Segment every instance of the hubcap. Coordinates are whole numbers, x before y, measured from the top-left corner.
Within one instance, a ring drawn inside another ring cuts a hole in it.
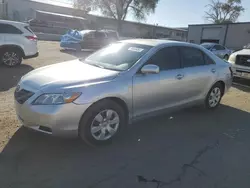
[[[3,63],[10,66],[14,66],[14,65],[18,64],[19,60],[18,55],[14,52],[5,52],[2,59]]]
[[[211,107],[215,107],[219,102],[221,97],[221,93],[220,88],[216,87],[211,91],[209,98],[209,106]]]
[[[105,110],[97,114],[92,122],[91,127],[91,133],[93,137],[97,140],[104,141],[102,140],[107,140],[113,136],[117,131],[119,127],[119,124],[120,120],[118,114],[114,110],[108,109],[109,110]]]

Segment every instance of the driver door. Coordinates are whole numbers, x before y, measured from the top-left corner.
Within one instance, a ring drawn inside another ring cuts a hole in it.
[[[152,56],[145,64],[153,64],[159,66],[160,72],[157,74],[142,74],[140,70],[133,77],[133,107],[134,111],[133,113],[134,117],[140,116],[148,113],[164,109],[173,106],[182,100],[183,95],[182,86],[181,88],[182,80],[182,73],[180,60],[179,51],[177,47],[166,47],[161,49]]]

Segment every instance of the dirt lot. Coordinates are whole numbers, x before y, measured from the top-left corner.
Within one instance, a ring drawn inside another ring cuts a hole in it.
[[[85,57],[89,52],[69,54],[64,52],[60,52],[58,42],[39,42],[40,56],[35,59],[25,60],[22,66],[11,69],[0,66],[0,152],[0,188],[18,187],[59,187],[93,187],[157,187],[156,183],[139,183],[136,179],[137,175],[141,175],[149,179],[155,178],[162,182],[160,187],[216,187],[249,187],[250,169],[249,159],[250,155],[250,129],[249,125],[250,119],[250,88],[236,85],[224,97],[220,108],[212,113],[202,109],[196,108],[155,118],[137,123],[112,145],[101,148],[89,148],[78,140],[71,140],[54,138],[30,131],[19,126],[15,114],[13,106],[13,96],[14,88],[21,77],[29,71],[42,66],[73,59],[80,56]],[[246,82],[242,83],[250,85]]]

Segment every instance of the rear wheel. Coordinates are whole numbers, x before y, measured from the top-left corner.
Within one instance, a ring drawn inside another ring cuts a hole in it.
[[[20,65],[22,61],[22,55],[20,51],[20,50],[13,48],[9,48],[7,49],[3,49],[0,56],[1,56],[0,59],[1,57],[1,62],[5,65],[9,67],[12,67]]]
[[[87,111],[82,118],[80,122],[79,129],[79,135],[83,140],[89,144],[94,145],[101,145],[109,143],[120,133],[126,122],[125,115],[124,111],[120,105],[111,100],[104,100],[95,104],[91,107]]]
[[[205,102],[206,108],[209,109],[214,109],[218,107],[220,103],[223,93],[223,89],[221,84],[220,83],[216,83],[210,90],[207,95]]]

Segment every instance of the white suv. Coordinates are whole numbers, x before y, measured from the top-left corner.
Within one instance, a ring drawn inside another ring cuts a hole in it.
[[[4,20],[0,20],[0,63],[2,63],[7,66],[11,67],[16,66],[21,64],[22,60],[22,59],[26,59],[36,57],[38,56],[37,39],[37,37],[29,27],[29,25],[25,23],[10,21]]]

